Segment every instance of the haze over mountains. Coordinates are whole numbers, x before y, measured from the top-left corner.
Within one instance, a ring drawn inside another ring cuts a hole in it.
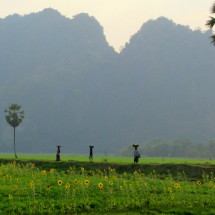
[[[97,153],[114,153],[123,147],[137,142],[141,143],[155,137],[173,138],[180,137],[186,137],[199,142],[214,139],[215,129],[215,49],[210,43],[211,32],[192,31],[189,27],[178,25],[163,17],[146,22],[119,54],[108,44],[104,35],[102,26],[92,17],[87,14],[80,14],[71,19],[66,18],[53,9],[45,9],[44,11],[22,17],[18,15],[13,15],[0,20],[0,75],[1,81],[0,90],[2,115],[1,113],[0,134],[1,152],[7,152],[12,151],[12,129],[4,119],[4,110],[12,103],[19,103],[25,111],[25,118],[22,124],[17,129],[17,151],[38,153],[47,152],[55,152],[57,145],[63,145],[62,150],[66,153],[88,153],[88,145],[94,145]]]

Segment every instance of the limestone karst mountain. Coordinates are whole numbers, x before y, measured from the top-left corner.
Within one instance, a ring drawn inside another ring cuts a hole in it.
[[[121,147],[137,142],[141,143],[153,137],[163,137],[167,138],[182,137],[187,137],[197,141],[207,141],[214,138],[215,116],[215,74],[214,49],[209,40],[210,32],[193,31],[186,26],[181,26],[163,17],[145,23],[120,53],[116,53],[106,40],[102,27],[95,18],[91,17],[87,14],[76,15],[73,19],[69,19],[52,9],[46,9],[38,13],[30,14],[25,16],[13,15],[0,20],[0,72],[1,82],[0,86],[1,106],[3,111],[11,103],[21,104],[26,113],[25,120],[17,133],[17,150],[21,152],[55,152],[56,145],[62,145],[62,151],[69,153],[87,153],[89,145],[95,145],[95,153],[114,153]],[[0,127],[0,141],[2,145],[2,151],[11,151],[11,132],[4,119],[2,111]]]

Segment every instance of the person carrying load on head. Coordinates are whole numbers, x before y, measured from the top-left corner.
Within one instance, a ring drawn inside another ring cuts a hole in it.
[[[93,162],[93,150],[94,146],[90,146],[92,145],[89,146],[90,150],[89,158],[90,162]]]
[[[133,144],[134,149],[135,147],[134,154],[134,163],[138,163],[139,162],[140,154],[138,150],[137,149],[139,146],[139,144]]]
[[[56,159],[56,161],[60,161],[60,147],[62,146],[57,146]]]

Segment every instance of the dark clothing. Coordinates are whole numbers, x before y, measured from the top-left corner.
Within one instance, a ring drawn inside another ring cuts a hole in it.
[[[91,146],[90,145],[90,149],[89,160],[92,161],[93,161],[93,148],[95,147]]]
[[[140,155],[140,154],[137,149],[135,149],[134,154],[134,163],[138,163]]]
[[[57,152],[56,157],[56,161],[60,161],[60,153]]]
[[[134,159],[134,163],[138,163],[139,159],[139,156],[135,156]]]
[[[56,161],[60,161],[60,147],[58,147],[56,155]]]

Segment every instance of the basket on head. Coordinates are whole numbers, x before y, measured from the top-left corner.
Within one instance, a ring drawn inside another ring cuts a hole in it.
[[[136,150],[139,146],[139,144],[133,144],[133,146]]]

